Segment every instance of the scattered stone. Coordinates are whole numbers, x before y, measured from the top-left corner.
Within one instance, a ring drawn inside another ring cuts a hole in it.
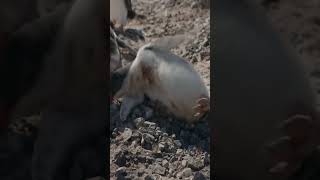
[[[198,8],[199,7],[199,3],[198,2],[194,2],[191,4],[191,8]]]
[[[170,176],[172,176],[174,172],[174,169],[170,168],[168,172]]]
[[[195,171],[197,171],[201,170],[204,166],[204,161],[199,158],[191,158],[189,162],[188,163],[188,167]]]
[[[182,160],[181,165],[183,168],[187,166],[187,161],[186,160]]]
[[[156,129],[156,123],[147,121],[145,121],[144,123],[144,127],[145,126],[149,128]]]
[[[146,157],[146,162],[149,164],[151,164],[156,160],[152,157]]]
[[[143,176],[144,172],[144,170],[143,169],[139,169],[137,174],[138,174],[139,177]]]
[[[159,151],[163,152],[165,149],[165,145],[163,143],[159,143],[158,145]]]
[[[132,134],[132,130],[128,128],[125,128],[125,129],[121,136],[122,136],[122,141],[125,142],[126,142],[131,138]]]
[[[143,125],[145,121],[143,117],[138,117],[140,118],[136,118],[134,121],[136,128],[140,128],[142,125],[143,127]]]
[[[144,135],[143,133],[143,138],[147,143],[151,143],[151,144],[155,142],[155,137],[153,135],[146,133]]]
[[[192,172],[191,168],[185,168],[182,172],[181,176],[182,175],[181,177],[186,178],[190,177],[191,175],[192,177]]]
[[[115,155],[115,164],[116,164],[120,167],[127,165],[126,164],[126,159],[125,152],[123,151],[119,151],[118,154]]]
[[[162,161],[162,166],[166,168],[170,167],[169,166],[169,163],[166,159]]]
[[[167,0],[166,5],[167,8],[174,7],[174,6],[176,2],[176,0]]]
[[[183,152],[183,150],[181,149],[177,149],[176,154],[182,154]]]
[[[146,175],[148,176],[145,176],[144,180],[156,180],[156,178],[151,175]]]
[[[154,166],[153,173],[161,175],[165,175],[166,173],[166,169],[158,164],[157,164]]]
[[[126,170],[126,168],[125,167],[121,167],[117,169],[116,172],[116,177],[118,177],[118,178],[122,176],[122,177],[127,175]]]

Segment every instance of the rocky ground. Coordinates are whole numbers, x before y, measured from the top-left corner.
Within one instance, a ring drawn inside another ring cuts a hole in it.
[[[111,174],[110,179],[114,180],[119,179],[149,180],[184,179],[205,180],[210,178],[210,173],[209,130],[207,122],[203,121],[197,123],[194,128],[182,121],[176,119],[158,106],[156,102],[151,102],[147,100],[141,105],[135,108],[128,121],[122,122],[119,118],[119,104],[113,103],[110,110],[111,118],[110,170]],[[189,0],[165,0],[161,1],[153,0],[133,0],[132,3],[138,17],[129,23],[125,28],[141,30],[144,34],[145,38],[145,42],[141,41],[136,42],[124,36],[120,36],[133,50],[137,51],[141,45],[161,37],[174,35],[184,33],[197,32],[193,35],[191,43],[184,44],[173,50],[174,53],[184,58],[194,65],[195,69],[201,74],[209,90],[210,88],[210,10],[202,6],[199,1]],[[134,59],[134,55],[130,55],[126,49],[121,49],[122,57],[130,61]]]

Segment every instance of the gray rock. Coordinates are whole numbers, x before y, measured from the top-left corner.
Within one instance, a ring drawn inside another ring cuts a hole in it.
[[[156,178],[155,177],[151,175],[146,175],[148,176],[145,176],[144,180],[156,180]]]
[[[146,158],[146,162],[149,164],[151,164],[156,160],[152,157],[147,156]]]
[[[143,176],[144,172],[144,170],[143,169],[139,169],[137,173],[137,174],[139,177]]]
[[[165,144],[161,143],[158,144],[158,148],[162,153],[165,149]]]
[[[115,153],[115,164],[119,166],[120,167],[125,166],[126,164],[126,158],[125,154],[127,154],[123,151],[119,151],[116,155]]]
[[[175,5],[176,1],[177,0],[167,0],[166,3],[165,7],[166,6],[168,8],[173,7]]]
[[[183,153],[183,149],[177,149],[176,154],[182,154]]]
[[[116,177],[119,177],[117,178],[122,177],[123,177],[127,175],[126,168],[125,167],[121,167],[117,169],[116,172]]]
[[[166,159],[162,161],[162,166],[166,168],[170,167],[169,166],[169,163]]]
[[[192,176],[192,172],[191,168],[185,168],[181,173],[181,177],[183,178],[187,178],[191,176]]]
[[[191,158],[188,163],[188,167],[195,171],[197,171],[201,170],[204,166],[204,161],[199,158]]]
[[[145,121],[144,124],[144,126],[149,128],[156,129],[156,123],[147,121]]]
[[[175,170],[172,168],[170,168],[168,172],[170,176],[172,176]]]
[[[155,142],[155,137],[153,135],[145,133],[144,135],[143,133],[143,138],[147,143],[151,143],[151,144]]]
[[[156,164],[153,169],[153,173],[158,174],[163,176],[166,175],[166,169],[158,164]]]
[[[187,161],[186,160],[182,160],[181,163],[181,165],[183,168],[187,166]]]
[[[146,161],[146,157],[142,155],[138,155],[137,158],[140,163],[145,163]]]
[[[128,128],[125,128],[124,132],[121,134],[122,138],[122,141],[125,142],[129,140],[132,136],[132,130]]]
[[[143,126],[145,121],[145,119],[141,117],[137,118],[134,120],[134,121],[136,128],[139,128]]]

